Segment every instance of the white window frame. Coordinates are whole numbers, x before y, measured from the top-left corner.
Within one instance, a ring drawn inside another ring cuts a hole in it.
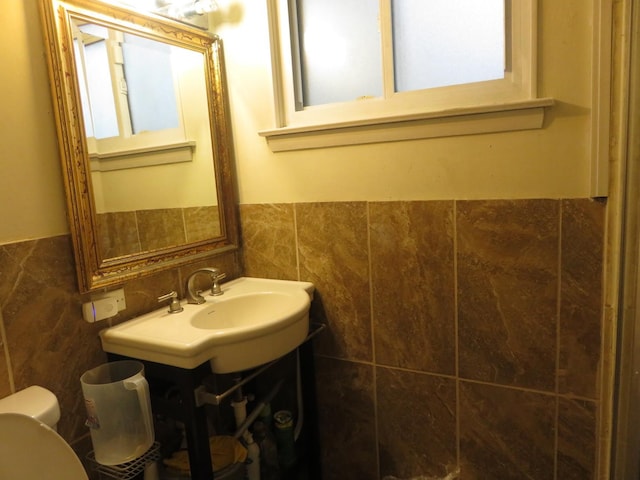
[[[290,25],[297,25],[289,19],[296,11],[290,11],[289,0],[268,0],[275,107],[275,128],[259,132],[268,142],[273,151],[282,151],[379,142],[537,128],[542,128],[545,108],[553,104],[553,99],[537,98],[536,82],[537,32],[537,0],[509,0],[511,19],[511,48],[507,55],[507,63],[510,67],[504,79],[409,92],[394,93],[392,73],[386,72],[384,97],[296,109],[296,83],[292,64],[291,33]],[[379,0],[381,24],[390,24],[391,0]],[[391,35],[382,28],[382,55],[388,57],[392,54]]]
[[[140,167],[193,161],[194,142],[187,139],[185,130],[180,92],[180,78],[172,68],[175,90],[175,100],[178,113],[178,126],[174,128],[133,133],[123,70],[122,44],[124,33],[108,28],[109,38],[103,39],[106,43],[116,113],[117,125],[119,134],[112,137],[98,139],[92,136],[86,137],[91,167],[91,171],[109,171]],[[77,52],[81,56],[76,60],[85,65],[84,48],[79,48]],[[75,37],[82,37],[82,33],[77,27],[74,32]],[[94,114],[89,114],[92,122]],[[86,66],[82,70],[86,73]],[[88,84],[85,78],[84,85]]]

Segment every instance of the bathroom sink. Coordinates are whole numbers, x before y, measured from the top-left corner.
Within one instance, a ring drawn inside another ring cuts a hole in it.
[[[220,298],[220,301],[212,303],[194,315],[191,320],[191,325],[197,328],[220,331],[222,335],[233,330],[233,335],[239,335],[244,331],[257,331],[263,328],[267,328],[273,323],[287,322],[289,317],[299,316],[299,312],[306,308],[305,304],[307,299],[300,295],[284,292],[274,292],[270,291],[245,294],[227,298]]]
[[[307,337],[309,326],[309,309],[314,287],[312,283],[244,277],[222,284],[223,295],[217,296],[205,295],[206,302],[200,305],[182,303],[184,310],[179,313],[168,313],[166,307],[106,329],[100,332],[103,349],[107,352],[192,370],[208,360],[214,373],[228,373],[249,369],[276,359],[295,349]]]

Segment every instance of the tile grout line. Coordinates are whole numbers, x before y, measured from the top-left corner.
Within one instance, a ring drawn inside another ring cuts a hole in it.
[[[460,385],[459,362],[459,326],[458,303],[458,253],[457,230],[457,201],[453,200],[452,212],[453,234],[453,279],[454,319],[454,348],[455,388],[456,404],[455,413],[456,431],[455,435],[456,439],[456,462],[459,470],[461,467],[460,462],[461,460],[461,454],[460,439],[461,427],[460,414],[461,410],[460,405]]]
[[[514,385],[504,384],[459,377],[453,375],[414,369],[381,364],[377,366],[378,368],[402,372],[406,372],[433,377],[450,379],[454,381],[458,380],[461,383],[480,385],[508,390],[513,391],[524,392],[551,397],[556,397],[596,404],[598,400],[590,397],[578,396],[571,394],[557,394],[553,391],[542,390]],[[333,355],[320,354],[317,356],[321,357],[359,365],[375,366],[373,362],[346,358]]]
[[[180,216],[182,220],[182,226],[183,234],[186,242],[190,241],[189,240],[188,236],[187,221],[185,217],[185,210],[184,208],[180,208]]]
[[[456,419],[456,462],[459,470],[461,469],[460,462],[461,457],[460,446],[460,371],[459,346],[458,301],[458,202],[454,199],[452,209],[453,239],[453,312],[454,356],[454,362],[456,385]]]
[[[13,370],[6,333],[2,311],[0,307],[0,344],[2,344],[5,358],[6,366],[8,372],[8,376],[10,391],[11,393],[15,393],[15,384]]]
[[[142,242],[140,234],[140,229],[138,217],[138,210],[134,210],[134,215],[136,230],[136,238],[141,252],[142,250]]]
[[[299,244],[297,222],[297,203],[292,203],[292,209],[294,237],[294,244],[296,259],[296,268],[297,280],[301,282],[300,254],[299,256]]]
[[[558,457],[559,435],[559,409],[560,399],[559,397],[560,383],[559,373],[560,369],[560,348],[561,330],[560,325],[562,296],[562,248],[563,244],[562,240],[563,232],[563,202],[561,198],[558,202],[558,238],[557,243],[558,247],[557,258],[557,293],[556,316],[556,347],[555,370],[555,397],[554,428],[554,447],[553,460],[554,470],[553,479],[558,480]]]
[[[371,243],[370,212],[370,202],[366,202],[366,231],[368,270],[369,292],[370,324],[372,356],[372,370],[373,392],[374,424],[376,471],[379,478],[381,474],[379,443],[377,387],[377,367],[376,360],[375,337],[373,298],[373,279],[372,266]]]

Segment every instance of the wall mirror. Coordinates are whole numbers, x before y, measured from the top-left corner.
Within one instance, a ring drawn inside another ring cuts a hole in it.
[[[231,166],[231,140],[227,115],[222,46],[218,38],[166,18],[95,0],[40,0],[67,201],[67,208],[81,292],[88,292],[237,248],[237,222]]]

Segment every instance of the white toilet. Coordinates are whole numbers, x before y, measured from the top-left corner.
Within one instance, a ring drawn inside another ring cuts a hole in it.
[[[32,386],[0,400],[0,479],[23,480],[45,479],[50,480],[89,480],[86,472],[79,459],[69,445],[55,431],[60,415],[59,402],[53,393],[39,386]]]

